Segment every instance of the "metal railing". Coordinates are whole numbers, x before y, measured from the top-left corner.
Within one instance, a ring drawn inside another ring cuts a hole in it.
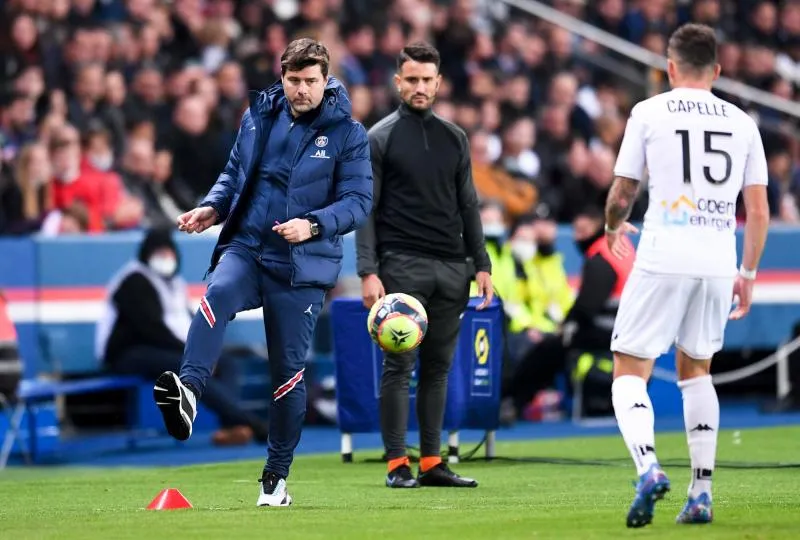
[[[595,42],[608,49],[649,67],[662,70],[666,70],[666,58],[641,47],[626,40],[566,14],[535,0],[500,0],[509,5],[568,30],[584,38]],[[726,77],[720,77],[715,83],[715,88],[735,96],[741,99],[779,111],[796,118],[800,118],[800,104],[774,95]]]
[[[790,371],[789,367],[790,355],[800,348],[800,336],[779,347],[774,353],[755,363],[735,370],[714,374],[712,379],[715,386],[727,384],[739,381],[776,366],[776,398],[781,399],[786,397],[791,391]],[[654,368],[653,377],[664,381],[677,382],[677,374],[673,371],[661,368]],[[800,365],[795,368],[800,369]]]

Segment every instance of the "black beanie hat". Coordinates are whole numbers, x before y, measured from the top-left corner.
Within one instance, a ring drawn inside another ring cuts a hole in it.
[[[148,231],[140,246],[138,256],[139,261],[146,264],[154,252],[165,247],[169,248],[175,253],[178,266],[180,265],[180,258],[177,246],[173,239],[171,229],[161,228],[156,229],[152,229]]]

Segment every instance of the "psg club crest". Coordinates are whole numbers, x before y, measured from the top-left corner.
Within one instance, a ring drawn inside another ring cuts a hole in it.
[[[320,136],[316,138],[315,142],[316,146],[322,148],[328,145],[328,138],[325,136]]]

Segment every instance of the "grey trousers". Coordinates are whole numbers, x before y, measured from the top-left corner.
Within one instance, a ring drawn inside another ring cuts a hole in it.
[[[387,294],[402,292],[416,297],[425,307],[429,321],[427,334],[417,351],[401,354],[385,354],[380,389],[380,412],[382,436],[387,458],[392,459],[405,456],[409,409],[409,385],[418,351],[420,360],[416,398],[418,421],[420,429],[420,450],[423,457],[440,455],[441,436],[447,389],[447,380],[459,334],[461,318],[468,302],[471,277],[466,262],[441,261],[392,252],[381,255],[379,274]]]

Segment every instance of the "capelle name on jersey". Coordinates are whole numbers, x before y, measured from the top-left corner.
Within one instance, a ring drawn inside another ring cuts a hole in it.
[[[695,113],[704,116],[710,116],[729,117],[726,104],[722,103],[707,103],[702,101],[682,100],[683,99],[676,100],[670,99],[665,102],[670,113]]]

